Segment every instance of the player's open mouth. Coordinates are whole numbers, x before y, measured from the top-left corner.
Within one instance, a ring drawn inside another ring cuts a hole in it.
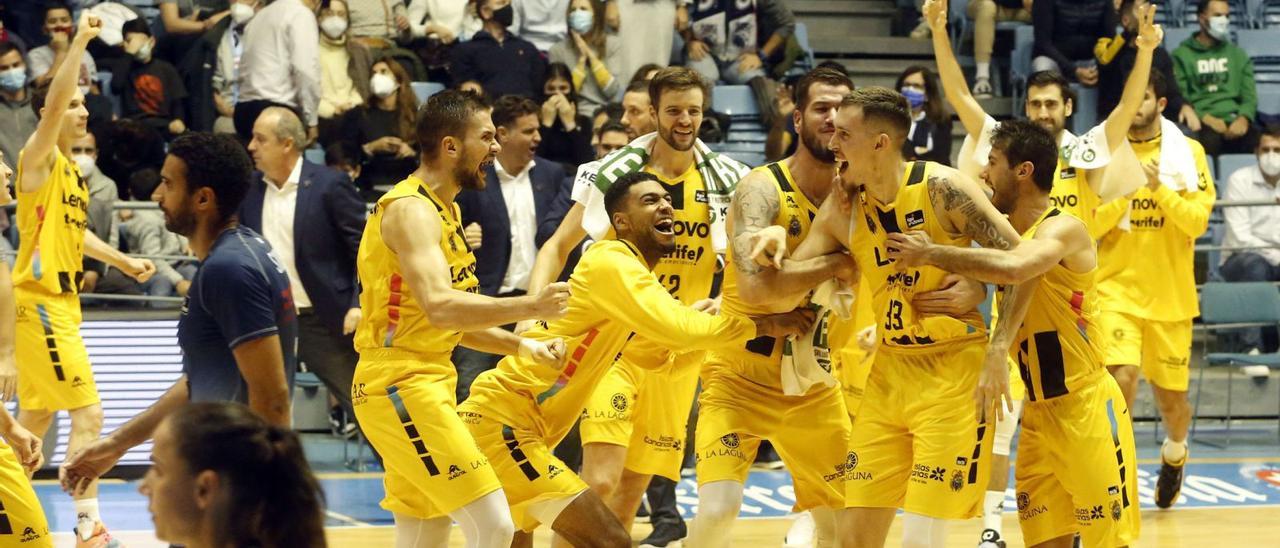
[[[655,230],[661,234],[666,235],[674,235],[674,221],[669,218],[657,221],[654,225]]]

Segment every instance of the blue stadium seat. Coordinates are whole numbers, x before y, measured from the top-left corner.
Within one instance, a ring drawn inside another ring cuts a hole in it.
[[[445,89],[445,85],[435,82],[411,82],[410,85],[417,98],[419,104],[423,103],[431,96]]]
[[[1280,83],[1280,50],[1276,46],[1276,42],[1280,37],[1280,33],[1275,30],[1242,30],[1237,32],[1237,43],[1249,56],[1253,60],[1254,66],[1255,82],[1260,84],[1265,83]]]
[[[1259,118],[1263,121],[1280,122],[1280,84],[1257,84]]]
[[[325,151],[321,148],[316,146],[304,150],[304,158],[309,162],[321,165],[325,165],[326,157]]]
[[[1172,54],[1174,50],[1186,40],[1199,31],[1198,27],[1194,28],[1185,28],[1165,28],[1165,33],[1163,41],[1163,45],[1167,52]]]
[[[1013,108],[1015,112],[1021,111],[1025,100],[1025,83],[1032,71],[1032,55],[1034,43],[1034,29],[1028,25],[1014,29],[1015,45],[1010,56],[1010,83],[1012,90]]]
[[[1220,175],[1216,178],[1217,188],[1217,193],[1220,198],[1225,194],[1227,183],[1231,176],[1239,169],[1257,165],[1257,159],[1255,155],[1251,154],[1225,154],[1219,156],[1217,161],[1218,165],[1217,173]]]
[[[1081,135],[1093,128],[1098,123],[1097,116],[1098,88],[1087,88],[1077,84],[1072,84],[1071,87],[1076,96],[1070,130],[1077,135]]]
[[[801,75],[817,66],[814,51],[810,44],[806,25],[802,22],[795,22],[794,36],[797,43],[804,53],[795,63],[792,68],[788,71],[788,75]]]
[[[760,113],[755,99],[750,87],[746,85],[716,85],[712,91],[712,107],[717,111],[729,115],[732,120],[758,120]]]

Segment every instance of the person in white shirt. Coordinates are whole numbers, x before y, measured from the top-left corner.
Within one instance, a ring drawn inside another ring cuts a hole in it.
[[[46,85],[51,82],[58,66],[64,61],[74,32],[74,26],[70,6],[64,2],[54,1],[45,4],[43,32],[50,37],[50,43],[30,50],[27,55],[29,70],[35,87]],[[90,88],[97,79],[97,66],[92,55],[85,51],[82,58],[78,84],[82,92],[88,96]]]
[[[292,296],[298,315],[298,359],[325,384],[341,405],[349,420],[354,420],[351,396],[351,387],[358,356],[355,352],[352,336],[361,317],[356,276],[356,258],[366,218],[366,209],[349,177],[340,171],[306,161],[302,154],[306,137],[301,121],[291,110],[277,107],[265,109],[254,125],[249,151],[258,170],[238,211],[240,223],[262,235],[289,278]]]
[[[1255,151],[1258,159],[1257,165],[1239,169],[1230,175],[1223,197],[1224,201],[1261,201],[1272,202],[1277,205],[1224,207],[1226,235],[1223,244],[1229,247],[1255,247],[1251,249],[1223,253],[1226,258],[1220,270],[1225,280],[1233,282],[1254,281],[1280,281],[1280,188],[1276,187],[1280,180],[1280,125],[1271,125],[1264,128]],[[1241,351],[1265,350],[1261,328],[1241,330],[1240,339]]]
[[[481,294],[502,297],[526,294],[538,247],[553,234],[568,209],[572,185],[560,164],[534,155],[541,141],[538,104],[527,98],[508,94],[495,101],[492,119],[497,130],[496,137],[502,148],[491,167],[486,168],[486,184],[483,189],[462,191],[457,198],[468,243],[475,253]],[[454,354],[453,362],[458,372],[458,401],[463,401],[468,395],[471,382],[477,375],[495,366],[501,357],[459,347]]]
[[[238,74],[239,94],[233,117],[236,132],[243,141],[249,141],[254,123],[263,110],[272,106],[284,106],[299,113],[307,128],[308,143],[315,140],[318,123],[318,107],[320,96],[319,31],[316,15],[321,0],[277,0],[261,10],[246,25]]]

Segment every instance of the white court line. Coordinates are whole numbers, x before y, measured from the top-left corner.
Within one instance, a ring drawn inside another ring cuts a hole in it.
[[[337,512],[330,510],[326,510],[325,512],[327,516],[339,521],[350,524],[354,526],[368,527],[372,527],[372,524],[367,523]]]

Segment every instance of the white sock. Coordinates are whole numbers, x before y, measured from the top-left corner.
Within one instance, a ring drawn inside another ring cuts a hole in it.
[[[976,62],[976,79],[990,79],[990,62]]]
[[[395,528],[395,548],[446,548],[448,545],[450,530],[452,526],[452,519],[446,516],[429,520],[425,520],[398,513],[393,513]]]
[[[77,521],[80,515],[86,515],[95,521],[100,522],[101,520],[99,509],[99,502],[97,498],[89,498],[87,499],[78,499],[73,501],[74,505],[74,509],[77,515]]]
[[[983,521],[984,529],[994,530],[998,533],[1002,533],[1002,513],[1005,494],[1003,491],[986,491],[984,496],[983,515]]]
[[[947,520],[906,512],[903,517],[903,548],[945,548],[946,541]]]
[[[1166,437],[1163,442],[1161,452],[1163,460],[1168,463],[1175,464],[1184,462],[1188,454],[1188,447],[1186,441],[1176,442]]]

